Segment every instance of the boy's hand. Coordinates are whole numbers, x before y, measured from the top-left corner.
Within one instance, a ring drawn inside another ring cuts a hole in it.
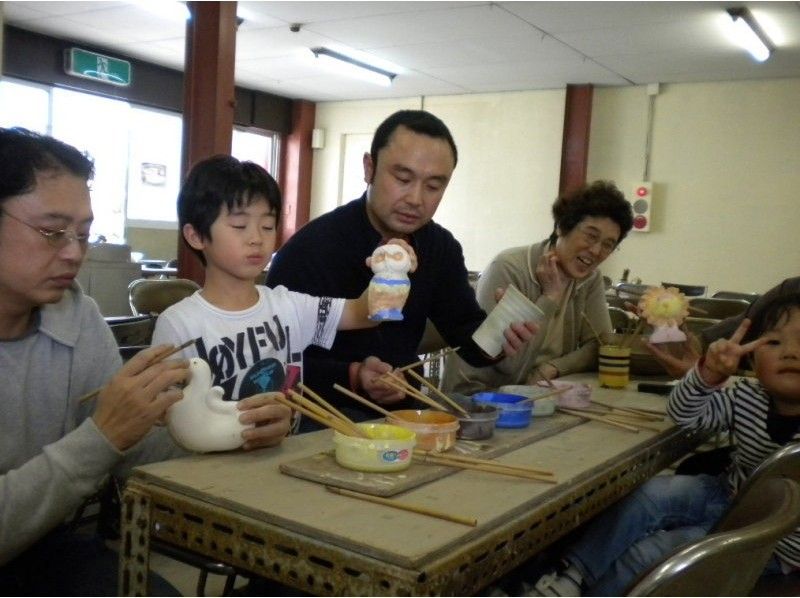
[[[268,392],[254,395],[241,400],[237,404],[238,409],[243,412],[238,416],[241,424],[255,424],[254,428],[243,430],[242,435],[245,441],[242,448],[248,450],[279,445],[289,432],[291,425],[292,410],[274,400],[273,396],[282,393]]]
[[[749,353],[767,341],[765,336],[743,345],[739,344],[752,323],[749,319],[744,319],[730,339],[718,339],[709,346],[705,358],[701,363],[699,370],[701,376],[708,385],[718,385],[737,372],[741,357]]]
[[[189,374],[188,362],[184,360],[167,360],[153,364],[154,361],[172,347],[171,345],[158,345],[139,352],[124,365],[99,394],[95,411],[92,416],[98,428],[118,450],[123,451],[131,447],[141,440],[155,424],[162,420],[166,410],[183,396],[182,390],[173,386],[186,380]]]

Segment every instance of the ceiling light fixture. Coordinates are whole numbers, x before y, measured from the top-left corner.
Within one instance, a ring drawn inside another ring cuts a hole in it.
[[[738,43],[752,55],[754,59],[760,62],[766,61],[774,50],[774,46],[747,8],[731,8],[726,10],[733,21]]]
[[[343,54],[334,51],[324,47],[311,48],[311,51],[315,57],[337,71],[344,74],[364,79],[382,86],[390,86],[396,74],[372,65],[365,63]]]

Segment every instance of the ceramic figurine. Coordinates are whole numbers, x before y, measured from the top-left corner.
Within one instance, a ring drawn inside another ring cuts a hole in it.
[[[410,282],[407,274],[411,266],[411,261],[408,253],[402,246],[395,244],[387,244],[378,247],[373,253],[370,260],[370,267],[374,274],[368,288],[369,319],[377,321],[395,321],[403,319],[402,310],[410,290]]]
[[[211,373],[208,364],[201,358],[190,358],[189,363],[191,377],[183,392],[183,398],[168,409],[166,416],[168,429],[175,442],[187,450],[199,452],[225,451],[239,448],[244,442],[241,431],[253,427],[253,423],[246,425],[239,422],[240,412],[235,401],[223,401],[223,389],[218,386],[211,386]]]
[[[638,304],[641,316],[645,318],[648,323],[654,326],[654,331],[650,337],[650,343],[681,342],[687,340],[686,334],[678,328],[688,315],[688,299],[676,288],[650,287],[642,296]]]

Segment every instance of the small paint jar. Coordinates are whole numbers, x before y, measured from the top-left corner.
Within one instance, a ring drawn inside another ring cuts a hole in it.
[[[500,414],[496,423],[496,427],[501,428],[523,428],[530,425],[533,409],[533,404],[524,396],[520,395],[492,392],[477,393],[473,398],[476,402],[493,405],[500,409]]]
[[[553,387],[533,385],[504,385],[498,389],[500,393],[512,394],[525,396],[527,398],[534,398],[545,395],[552,394],[554,390]],[[533,415],[537,417],[544,416],[551,416],[555,411],[556,405],[555,396],[533,400]]]
[[[454,393],[449,396],[454,401],[468,413],[469,417],[459,413],[455,413],[459,421],[460,426],[457,435],[458,438],[466,440],[481,440],[489,438],[493,435],[497,420],[500,414],[500,410],[494,405],[478,403],[466,396]]]
[[[433,410],[399,410],[393,412],[386,418],[389,424],[409,429],[416,434],[417,448],[428,451],[446,451],[455,444],[457,432],[459,428],[459,420],[453,415],[445,412]]]
[[[414,432],[405,428],[391,425],[375,423],[356,424],[370,438],[363,438],[350,436],[334,431],[335,460],[343,467],[354,470],[368,472],[389,472],[400,471],[408,468],[411,462],[416,440]]]

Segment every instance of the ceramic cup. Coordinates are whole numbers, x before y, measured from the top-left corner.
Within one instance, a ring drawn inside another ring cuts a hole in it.
[[[601,345],[599,348],[598,358],[599,382],[601,386],[612,388],[625,388],[629,382],[630,357],[631,353],[630,347],[624,347],[616,345]]]
[[[473,335],[472,339],[486,354],[495,357],[501,353],[502,346],[505,341],[504,332],[513,322],[537,321],[543,318],[544,313],[520,291],[512,285],[508,285],[504,295]]]

